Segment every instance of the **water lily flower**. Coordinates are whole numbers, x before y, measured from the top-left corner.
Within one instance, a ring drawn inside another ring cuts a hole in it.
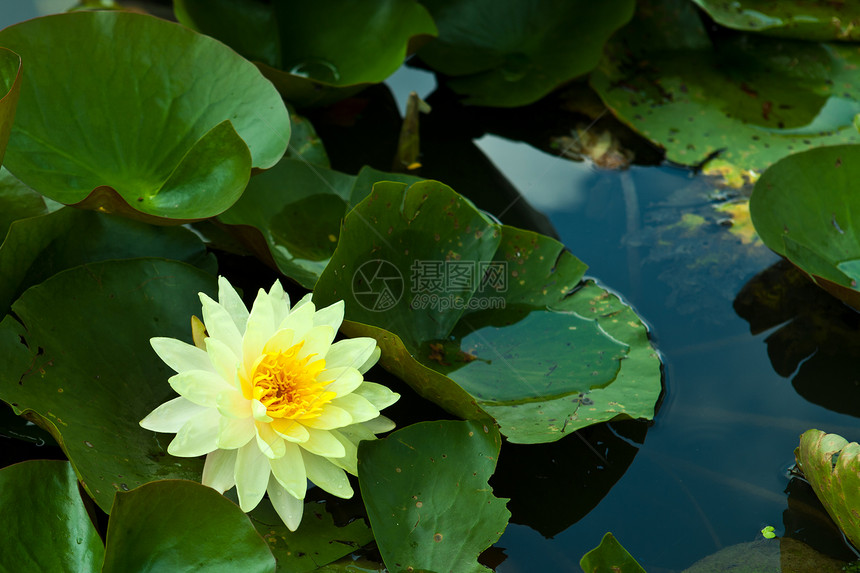
[[[379,412],[400,397],[384,386],[363,380],[363,374],[379,359],[380,351],[373,338],[356,338],[332,342],[345,314],[342,301],[317,311],[309,295],[292,306],[279,281],[267,292],[261,288],[249,312],[229,281],[220,276],[218,302],[200,292],[203,320],[192,318],[193,345],[171,338],[151,338],[151,345],[160,358],[177,373],[167,381],[180,396],[161,405],[140,422],[141,427],[158,432],[177,433],[167,448],[171,455],[183,457],[206,455],[202,483],[222,493],[235,485],[242,511],[252,511],[267,491],[272,504],[290,531],[299,527],[308,480],[338,497],[349,498],[354,494],[345,472],[357,474],[357,444],[362,440],[377,438],[374,434],[392,429],[395,424]]]

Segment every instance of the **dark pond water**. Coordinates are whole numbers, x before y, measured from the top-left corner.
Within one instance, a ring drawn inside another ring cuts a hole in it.
[[[838,433],[853,441],[860,438],[857,364],[857,315],[806,284],[784,265],[768,270],[767,283],[750,281],[779,260],[762,245],[746,244],[719,222],[727,216],[713,207],[728,192],[708,178],[694,176],[687,170],[665,166],[633,167],[626,171],[606,171],[544,152],[529,145],[485,133],[469,124],[466,132],[439,138],[425,152],[426,176],[444,172],[443,149],[472,164],[485,187],[498,184],[498,193],[471,198],[504,221],[539,222],[540,217],[525,209],[527,203],[546,215],[563,243],[590,266],[589,275],[623,295],[648,323],[665,363],[665,393],[654,423],[629,422],[590,428],[550,445],[504,448],[494,485],[497,495],[511,497],[512,520],[492,556],[499,572],[579,571],[579,557],[598,544],[604,533],[611,530],[649,573],[682,571],[699,559],[733,545],[762,539],[760,529],[771,524],[778,534],[798,538],[835,557],[850,560],[853,556],[803,483],[789,478],[799,435],[810,427]],[[435,86],[430,74],[405,68],[389,81],[401,109],[410,89],[426,96]],[[348,171],[373,160],[373,144],[346,143],[343,150],[331,149],[334,167]],[[3,3],[0,27],[36,15],[33,3]],[[469,173],[459,172],[444,180],[469,197]],[[380,155],[390,162],[390,146],[396,131],[380,144]],[[524,199],[505,194],[505,188],[519,190]],[[55,2],[49,8],[64,9],[70,2]],[[325,142],[327,127],[318,126]]]

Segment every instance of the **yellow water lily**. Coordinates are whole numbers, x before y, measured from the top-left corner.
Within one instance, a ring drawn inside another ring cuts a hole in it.
[[[206,455],[202,483],[222,493],[235,485],[241,509],[247,512],[257,506],[266,492],[279,515],[291,531],[300,524],[308,480],[332,494],[347,499],[354,494],[345,472],[357,474],[357,444],[362,440],[376,438],[375,434],[392,429],[395,425],[379,412],[400,397],[384,386],[363,380],[363,374],[380,358],[375,339],[362,337],[332,342],[345,314],[343,301],[317,310],[309,294],[292,306],[279,281],[267,292],[261,288],[249,312],[229,281],[220,276],[217,302],[201,292],[203,322],[192,318],[193,345],[171,338],[151,338],[151,345],[160,358],[177,373],[167,381],[180,396],[161,405],[139,422],[142,427],[157,432],[176,433],[167,450],[171,455],[183,457]]]

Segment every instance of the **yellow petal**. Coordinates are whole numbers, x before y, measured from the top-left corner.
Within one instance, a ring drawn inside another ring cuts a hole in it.
[[[326,368],[317,378],[317,380],[324,383],[329,382],[325,390],[334,392],[339,396],[345,395],[351,393],[362,384],[363,380],[362,376],[358,369],[351,367],[340,367],[336,368]]]
[[[327,365],[331,368],[346,367],[358,368],[366,363],[373,354],[376,347],[376,339],[365,337],[358,337],[356,338],[341,340],[332,344],[326,356]]]
[[[206,352],[194,346],[175,339],[163,337],[150,338],[150,344],[160,358],[171,368],[178,373],[187,370],[213,370],[208,356]]]
[[[275,433],[268,423],[255,422],[257,442],[260,449],[267,458],[274,459],[284,456],[286,448],[284,439]]]
[[[219,340],[210,337],[205,339],[206,350],[213,368],[227,383],[237,389],[241,389],[241,383],[238,378],[239,359],[229,347],[228,345]]]
[[[299,446],[292,443],[286,443],[285,454],[281,457],[270,460],[270,465],[273,475],[278,481],[291,495],[299,499],[304,499],[307,487],[307,478],[303,461]]]
[[[242,351],[242,335],[233,319],[226,309],[203,293],[199,295],[202,304],[203,314],[203,319],[209,336],[225,343],[233,352],[236,356],[240,356]]]
[[[244,371],[250,375],[255,361],[261,354],[265,344],[275,331],[275,326],[272,306],[268,295],[264,290],[260,289],[254,302],[248,320],[242,343],[242,354],[244,358]]]
[[[309,438],[308,430],[300,423],[290,419],[276,419],[271,423],[272,429],[285,439],[291,442],[300,443],[307,441]]]
[[[293,329],[279,329],[274,333],[266,343],[263,349],[263,354],[282,353],[287,351],[293,346],[293,342],[295,338]]]
[[[202,370],[188,370],[175,375],[168,379],[169,384],[178,394],[199,405],[211,408],[216,407],[218,395],[225,390],[233,390],[222,378],[214,372]]]
[[[301,359],[316,354],[315,358],[325,358],[327,351],[328,351],[335,336],[336,331],[330,325],[313,326],[304,336],[304,343],[296,358]]]
[[[249,313],[244,303],[241,298],[226,278],[220,275],[218,279],[219,291],[218,297],[219,303],[227,312],[233,321],[239,333],[244,332],[248,318]]]
[[[222,416],[220,420],[217,432],[217,447],[223,449],[236,449],[244,446],[255,437],[255,427],[252,418],[237,419]]]
[[[290,303],[288,294],[284,290],[280,282],[277,279],[269,291],[269,296],[273,311],[273,320],[275,325],[279,325],[287,316],[290,310]]]
[[[355,423],[363,422],[379,416],[380,412],[373,404],[363,397],[354,393],[332,399],[331,404],[344,409],[350,413]]]
[[[337,431],[331,431],[332,436],[339,440],[344,447],[345,451],[345,456],[338,458],[329,458],[329,461],[336,466],[354,475],[357,475],[357,442],[354,442],[346,436]]]
[[[352,393],[363,397],[368,400],[371,404],[379,410],[381,410],[395,403],[400,398],[399,394],[392,391],[387,387],[383,385],[371,382],[365,381]]]
[[[267,413],[267,408],[261,401],[257,399],[253,399],[251,402],[252,408],[252,412],[254,419],[260,422],[270,422],[273,420]]]
[[[344,315],[344,301],[342,300],[327,307],[317,310],[314,315],[313,320],[314,326],[327,325],[332,327],[335,331],[339,329],[342,323]]]
[[[313,325],[314,305],[307,296],[293,308],[288,316],[278,325],[278,329],[290,329],[294,331],[296,340],[302,339],[304,335]]]
[[[352,416],[345,410],[329,403],[323,406],[322,412],[319,416],[302,420],[302,424],[308,427],[323,430],[331,430],[347,426],[353,423]]]
[[[180,457],[195,457],[212,452],[217,448],[216,441],[220,416],[215,409],[206,408],[205,410],[191,418],[180,428],[175,437],[168,446],[168,453]]]
[[[379,359],[381,355],[381,348],[378,346],[376,346],[373,351],[371,355],[358,369],[362,374],[366,373],[369,369],[375,365]]]

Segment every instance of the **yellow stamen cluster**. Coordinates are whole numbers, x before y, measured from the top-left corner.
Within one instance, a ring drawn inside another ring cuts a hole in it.
[[[325,359],[320,359],[310,362],[315,353],[300,359],[296,358],[303,345],[303,341],[283,352],[263,354],[255,363],[251,377],[253,398],[260,401],[267,409],[267,415],[273,418],[290,419],[308,419],[317,417],[323,412],[323,406],[336,397],[336,393],[324,390],[325,384],[317,381],[317,377],[325,368]]]

